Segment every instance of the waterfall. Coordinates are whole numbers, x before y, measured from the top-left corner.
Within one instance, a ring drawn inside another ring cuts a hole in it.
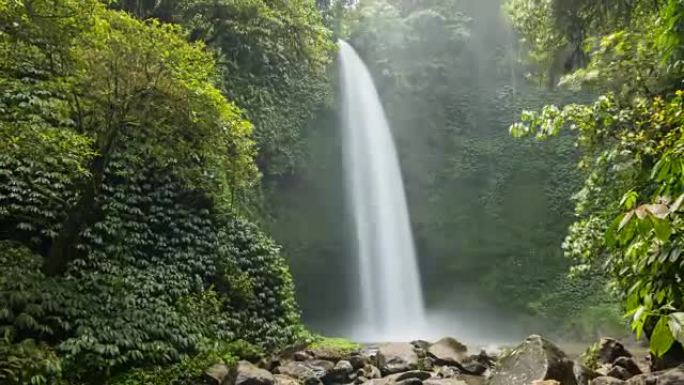
[[[339,54],[342,83],[344,167],[348,189],[347,194],[353,217],[360,282],[360,307],[359,322],[352,333],[355,338],[365,340],[405,340],[410,337],[418,337],[424,332],[425,314],[420,281],[403,182],[395,146],[389,125],[371,76],[366,66],[352,47],[341,40]]]

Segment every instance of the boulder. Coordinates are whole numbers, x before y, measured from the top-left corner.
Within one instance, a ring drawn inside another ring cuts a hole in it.
[[[411,343],[415,348],[419,348],[425,350],[426,350],[430,347],[431,343],[427,341],[423,340],[414,340],[416,341],[411,341]]]
[[[275,385],[299,385],[298,381],[295,379],[286,375],[280,374],[276,374],[274,375]]]
[[[332,370],[328,373],[327,377],[329,377],[331,382],[338,383],[345,383],[349,382],[350,378],[354,371],[354,369],[349,361],[343,360],[339,360],[335,365]]]
[[[592,380],[600,376],[600,374],[581,364],[575,362],[573,367],[573,371],[576,379],[577,385],[589,385]]]
[[[347,359],[354,369],[357,370],[362,368],[366,365],[371,363],[371,360],[369,356],[366,356],[358,352],[357,352],[350,354],[347,358]]]
[[[208,384],[215,385],[230,384],[232,385],[234,383],[236,374],[235,370],[231,370],[227,365],[223,364],[216,364],[208,368],[204,373]]]
[[[456,376],[459,372],[458,370],[453,367],[447,366],[441,366],[437,371],[436,376],[440,378],[452,378]]]
[[[389,343],[379,346],[377,355],[378,365],[381,372],[385,375],[417,369],[419,360],[419,358],[415,352],[413,346],[409,343]]]
[[[360,369],[356,372],[357,377],[361,377],[365,378],[369,380],[372,379],[377,379],[382,377],[380,370],[376,367],[372,365],[368,364],[368,365],[364,366],[364,368]]]
[[[604,376],[599,376],[590,381],[590,385],[623,385],[625,382],[616,378],[612,377]]]
[[[413,378],[417,379],[421,381],[431,378],[432,374],[427,371],[415,370],[400,373],[389,376],[388,378],[392,378],[392,382],[398,382]]]
[[[394,385],[423,385],[423,383],[420,379],[414,378],[409,378],[404,380],[391,383]]]
[[[613,377],[622,380],[626,380],[634,376],[626,369],[620,366],[612,366],[608,371],[605,376]]]
[[[560,385],[560,383],[558,381],[554,380],[534,380],[531,385]]]
[[[471,385],[460,379],[452,378],[431,378],[429,379],[424,381],[422,385]]]
[[[484,385],[485,383],[485,377],[466,374],[457,374],[454,378],[457,380],[464,382],[468,385]]]
[[[310,360],[314,358],[313,354],[309,351],[298,351],[294,353],[293,354],[293,359],[296,361],[305,361]]]
[[[237,366],[237,376],[235,381],[235,385],[274,385],[275,380],[272,374],[267,370],[259,368],[247,361],[240,361]]]
[[[613,363],[614,366],[618,366],[626,369],[628,373],[632,376],[642,374],[642,371],[634,359],[635,358],[622,356],[617,358]]]
[[[610,338],[602,338],[599,342],[597,352],[596,350],[597,362],[600,364],[612,364],[617,358],[622,357],[632,357],[632,354],[628,351],[625,348],[620,342],[614,339]]]
[[[625,385],[680,385],[684,384],[684,365],[675,368],[662,371],[638,375],[633,377],[625,382]]]
[[[334,368],[335,365],[332,362],[324,360],[310,360],[308,361],[287,361],[277,368],[277,372],[296,379],[301,383],[308,385],[318,384],[322,381],[327,381],[330,373]]]
[[[427,350],[427,354],[434,359],[436,364],[441,365],[447,365],[459,362],[467,356],[467,348],[465,345],[450,337],[445,337],[431,345]]]
[[[487,371],[488,367],[476,360],[467,360],[460,365],[460,368],[463,372],[474,375],[482,375]]]
[[[489,385],[521,385],[530,384],[536,380],[556,380],[561,385],[578,385],[574,372],[574,364],[557,346],[537,335],[532,335],[508,354],[500,359],[498,365],[494,368],[489,381]]]

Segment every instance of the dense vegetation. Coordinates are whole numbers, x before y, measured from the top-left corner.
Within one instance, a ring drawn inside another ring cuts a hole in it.
[[[682,203],[684,199],[684,146],[682,84],[684,79],[682,50],[684,7],[681,1],[617,1],[609,3],[582,1],[525,1],[511,0],[508,5],[515,25],[529,43],[529,53],[537,73],[552,85],[592,88],[601,95],[589,104],[548,105],[538,112],[524,111],[520,122],[510,126],[514,136],[533,135],[542,139],[556,135],[566,125],[577,132],[576,143],[581,152],[579,166],[585,181],[576,195],[576,220],[571,226],[564,245],[565,253],[577,261],[576,272],[602,268],[610,277],[613,289],[622,301],[637,335],[648,335],[652,352],[658,357],[666,354],[684,356],[681,345],[684,341],[684,257],[682,253]]]
[[[161,8],[162,2],[136,2],[137,18],[93,0],[0,1],[0,233],[2,240],[0,284],[0,383],[52,383],[61,379],[75,383],[101,383],[136,366],[148,370],[147,381],[159,372],[152,367],[177,362],[195,370],[181,375],[198,376],[217,357],[226,360],[252,349],[273,349],[308,337],[300,323],[290,274],[274,243],[240,215],[252,204],[246,198],[258,191],[257,159],[277,157],[260,142],[279,122],[288,122],[290,129],[277,132],[290,137],[313,110],[314,86],[322,81],[307,75],[323,73],[331,40],[308,2],[271,7],[259,2],[189,2],[178,8]],[[292,90],[308,100],[284,100],[279,96]],[[174,371],[164,370],[165,375],[152,382],[165,383]],[[269,141],[274,147],[288,152],[294,147]],[[245,79],[257,77],[265,82],[247,84]],[[133,381],[130,376],[120,379],[124,384]],[[215,15],[202,7],[215,7]],[[272,165],[289,163],[274,159]],[[244,16],[233,23],[235,14]]]

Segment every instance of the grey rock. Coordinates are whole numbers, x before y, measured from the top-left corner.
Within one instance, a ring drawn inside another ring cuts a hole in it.
[[[317,384],[324,380],[334,368],[334,364],[332,362],[324,360],[310,360],[308,361],[287,361],[277,368],[277,372],[294,378],[306,385],[312,385]]]
[[[360,353],[351,353],[347,358],[347,359],[350,363],[354,369],[358,369],[362,368],[366,365],[371,363],[370,357],[363,355]]]
[[[604,376],[600,376],[591,380],[590,385],[623,385],[625,382],[616,378],[612,377]]]
[[[478,361],[474,360],[469,360],[467,361],[462,363],[461,365],[461,369],[463,369],[466,373],[474,375],[481,375],[487,371],[488,367],[484,365]]]
[[[418,366],[419,358],[415,352],[413,346],[409,343],[390,343],[379,346],[377,356],[379,370],[385,375],[416,369]]]
[[[227,365],[223,364],[216,364],[213,365],[205,371],[205,376],[207,380],[207,383],[214,385],[230,384],[231,385],[235,382],[235,370],[231,370]]]
[[[608,371],[606,375],[610,377],[613,377],[622,380],[626,380],[634,376],[626,369],[620,366],[612,366]]]
[[[497,366],[493,369],[488,385],[524,385],[529,384],[536,380],[556,380],[562,385],[578,385],[574,372],[574,363],[554,344],[538,335],[532,335],[505,356],[501,358]]]
[[[390,376],[394,382],[398,382],[409,379],[414,378],[422,381],[428,379],[433,375],[427,371],[415,370],[409,371],[400,373]]]
[[[633,377],[625,382],[625,385],[684,385],[684,365],[672,369],[656,372],[638,375]]]
[[[632,354],[618,341],[614,339],[610,338],[602,338],[599,342],[599,346],[597,352],[597,362],[600,364],[612,364],[617,358],[622,357],[632,357]]]
[[[458,370],[452,367],[448,366],[443,366],[438,369],[438,370],[436,374],[437,377],[445,379],[446,378],[452,378],[456,376],[459,372]]]
[[[427,341],[423,340],[414,340],[416,341],[412,341],[411,343],[414,347],[426,350],[430,347],[431,343]]]
[[[298,351],[294,353],[293,354],[293,359],[296,361],[305,361],[313,359],[314,357],[312,353],[307,351]]]
[[[435,364],[442,365],[459,362],[467,356],[467,348],[465,345],[450,337],[445,337],[436,342],[429,347],[427,351],[429,356],[435,359]]]
[[[618,366],[623,368],[627,370],[632,376],[642,374],[642,370],[639,367],[634,358],[630,357],[626,357],[622,356],[617,358],[613,363],[614,366]]]
[[[471,385],[466,382],[462,380],[454,378],[432,378],[423,382],[423,385]]]
[[[237,376],[235,381],[235,385],[274,385],[275,380],[272,374],[267,370],[259,368],[247,361],[239,361],[237,367]]]
[[[576,379],[577,385],[589,385],[592,380],[600,376],[600,374],[581,364],[575,362],[573,367],[573,371]]]
[[[423,383],[420,379],[414,378],[409,378],[404,380],[391,383],[394,385],[423,385]]]
[[[351,380],[350,376],[354,373],[354,369],[349,361],[344,360],[340,360],[335,365],[332,370],[330,370],[326,377],[329,378],[329,382],[340,383],[347,383]]]
[[[275,385],[299,385],[298,381],[295,379],[286,375],[280,374],[275,374],[274,377],[275,381]]]

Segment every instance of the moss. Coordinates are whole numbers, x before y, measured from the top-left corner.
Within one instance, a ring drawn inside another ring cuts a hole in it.
[[[308,347],[309,349],[316,350],[320,350],[335,351],[343,354],[352,352],[360,349],[361,345],[355,342],[342,338],[317,336],[314,340]]]

